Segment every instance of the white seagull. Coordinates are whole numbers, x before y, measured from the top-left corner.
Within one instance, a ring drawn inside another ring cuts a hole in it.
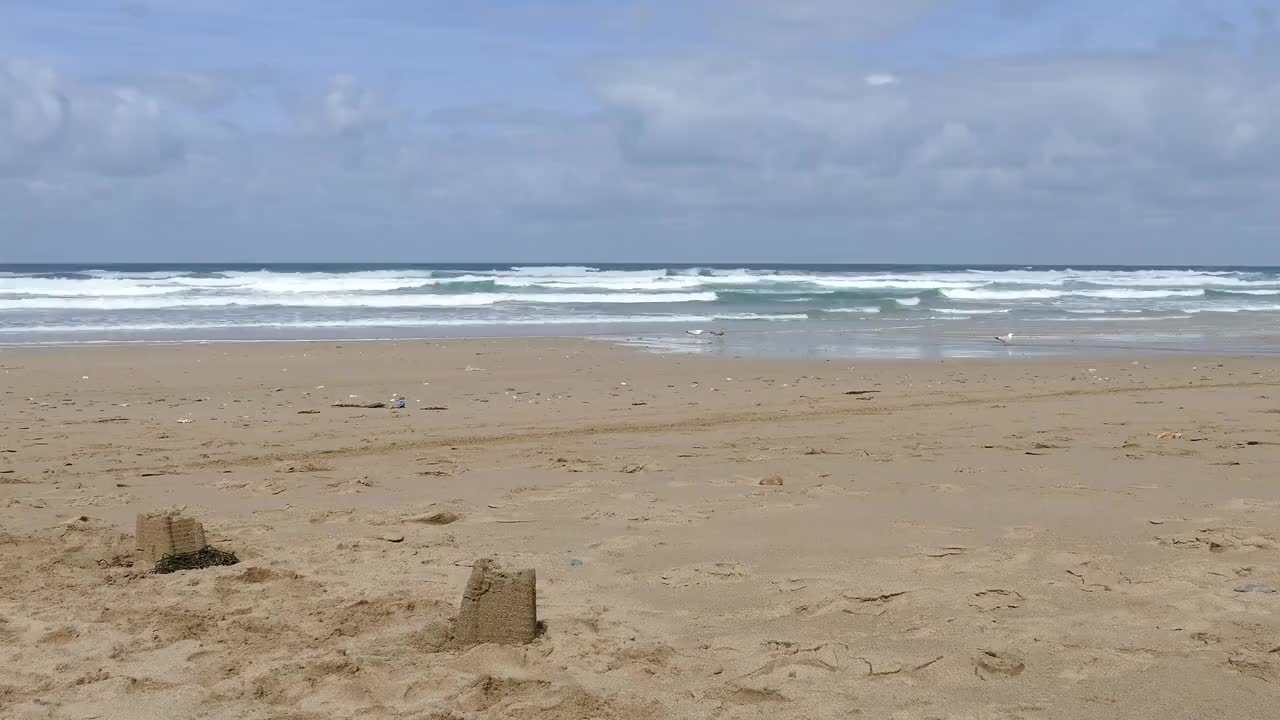
[[[1014,337],[1014,333],[1010,331],[1007,335],[1003,336],[995,336],[994,339],[995,339],[1005,346],[1012,344]]]

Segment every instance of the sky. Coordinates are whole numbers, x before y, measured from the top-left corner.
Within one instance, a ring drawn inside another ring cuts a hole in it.
[[[1280,0],[395,0],[0,0],[0,262],[49,261],[457,262],[560,261],[1280,264]]]

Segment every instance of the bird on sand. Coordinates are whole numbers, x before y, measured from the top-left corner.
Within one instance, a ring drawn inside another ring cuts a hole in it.
[[[1007,335],[1003,336],[995,336],[994,339],[995,339],[1005,346],[1012,344],[1014,337],[1014,333],[1010,331]]]

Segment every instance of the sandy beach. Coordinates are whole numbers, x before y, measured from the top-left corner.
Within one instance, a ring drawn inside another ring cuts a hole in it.
[[[991,720],[1274,717],[1280,707],[1280,434],[1280,366],[1268,359],[1178,357],[1003,361],[789,361],[653,355],[600,342],[564,340],[221,344],[8,350],[0,354],[0,717],[17,719],[482,718],[863,718]],[[457,647],[451,624],[475,559],[537,570],[540,636],[529,645]],[[238,554],[241,564],[155,576],[134,554],[133,518],[155,510],[178,510],[203,522],[211,544]],[[398,393],[405,409],[333,406],[386,402]],[[443,511],[457,520],[426,522]]]

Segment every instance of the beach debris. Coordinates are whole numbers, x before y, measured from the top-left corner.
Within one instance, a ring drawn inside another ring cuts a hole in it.
[[[184,418],[179,418],[176,422],[180,424],[189,424],[194,421],[190,418],[182,417]]]
[[[1268,594],[1278,592],[1274,587],[1261,583],[1251,582],[1236,586],[1233,591],[1240,593],[1264,593]]]
[[[307,410],[300,410],[296,413],[302,415],[311,414],[319,414],[321,411],[313,409],[309,409]]]
[[[584,564],[581,559],[574,558],[569,561],[569,567],[582,567]]]
[[[378,536],[378,539],[391,543],[400,543],[404,541],[405,537],[402,533],[384,533]]]
[[[998,677],[1011,678],[1021,674],[1025,669],[1025,663],[1021,657],[1009,652],[986,649],[981,649],[979,654],[973,660],[976,675],[983,680],[987,680]]]
[[[1021,607],[1026,598],[1016,591],[1001,589],[996,588],[981,591],[974,594],[974,599],[969,602],[970,606],[975,607],[982,611],[991,611],[1003,609],[1015,609]]]
[[[492,557],[474,561],[471,575],[464,591],[455,628],[455,639],[463,647],[485,643],[518,644],[530,643],[535,637],[537,630],[536,587],[536,573],[532,568],[505,572]]]
[[[447,411],[449,408],[445,406],[424,406],[417,409],[420,410],[435,411]]]
[[[210,567],[235,565],[240,561],[234,553],[208,546],[198,551],[176,555],[169,555],[162,558],[156,563],[154,570],[157,574],[166,574],[181,570],[204,569]]]
[[[860,656],[856,658],[865,664],[868,676],[887,676],[907,672],[922,670],[942,660],[946,656],[940,655],[917,663],[906,664],[898,660],[888,660],[881,658],[869,658]]]
[[[337,408],[349,408],[372,409],[379,409],[387,407],[387,404],[382,402],[356,403],[346,402],[335,402],[330,406]]]
[[[872,394],[882,392],[878,390],[850,390],[848,391],[844,391],[843,395],[852,396],[858,396]]]
[[[451,524],[461,519],[459,514],[449,511],[439,511],[429,514],[413,517],[408,521],[422,524],[437,525],[444,525]]]
[[[762,486],[782,486],[784,483],[784,479],[778,475],[774,475],[763,478],[757,483]]]
[[[841,594],[842,598],[866,604],[882,604],[907,594],[910,590],[895,590],[891,591],[870,592],[856,593],[848,591]]]
[[[1157,434],[1155,438],[1162,440],[1177,440],[1183,438],[1183,433],[1179,432],[1165,431]]]
[[[276,467],[278,472],[287,473],[304,473],[327,472],[333,471],[334,468],[319,462],[308,461],[297,464],[288,464]]]

